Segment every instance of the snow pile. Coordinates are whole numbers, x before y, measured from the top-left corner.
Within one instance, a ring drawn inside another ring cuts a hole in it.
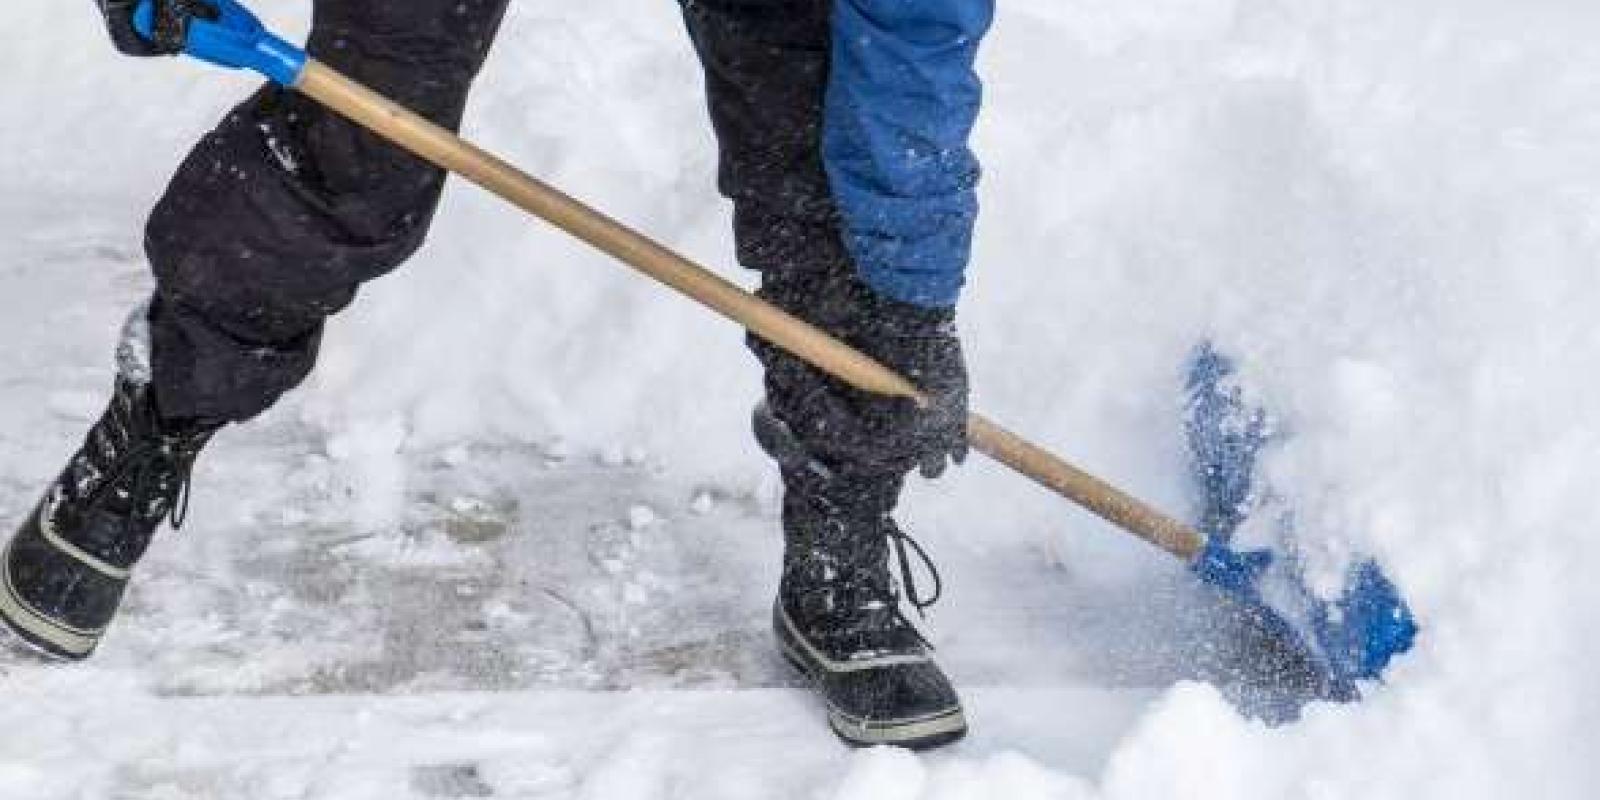
[[[1583,797],[1593,793],[1600,700],[1591,665],[1600,662],[1600,541],[1591,487],[1600,481],[1600,418],[1593,410],[1600,212],[1600,9],[1580,1],[1178,0],[1112,4],[1087,0],[1011,0],[984,56],[992,100],[978,142],[989,168],[977,266],[964,313],[981,408],[1133,491],[1175,509],[1185,501],[1176,398],[1185,353],[1204,336],[1237,357],[1245,382],[1284,417],[1294,436],[1268,464],[1330,569],[1354,551],[1375,554],[1398,580],[1425,626],[1420,644],[1361,705],[1315,708],[1297,725],[1271,730],[1240,718],[1211,688],[1189,684],[1167,690],[1133,726],[1105,730],[1107,757],[1084,760],[1004,741],[925,758],[888,752],[810,756],[794,796],[854,798],[1081,797]],[[694,474],[754,486],[765,472],[743,429],[759,380],[734,328],[460,186],[450,194],[433,243],[406,272],[377,284],[332,330],[324,364],[309,390],[274,414],[325,430],[349,461],[360,517],[379,525],[406,488],[394,460],[406,452],[476,438],[630,452]],[[469,132],[517,162],[731,275],[725,209],[712,191],[713,159],[694,63],[669,3],[593,0],[580,11],[518,4],[476,99]],[[32,33],[5,49],[5,209],[91,207],[104,228],[129,224],[192,137],[245,85],[176,64],[131,67],[102,52],[90,13],[62,15],[53,1],[20,0],[10,17]],[[995,469],[978,466],[934,490],[918,486],[911,518],[947,559],[998,548],[1052,551],[1077,585],[1128,586],[1170,569],[1159,557]],[[624,782],[614,796],[696,796],[689,788]],[[1064,703],[1047,710],[1068,728],[1077,709]]]

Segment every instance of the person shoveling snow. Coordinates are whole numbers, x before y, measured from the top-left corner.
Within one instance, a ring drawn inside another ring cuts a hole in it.
[[[953,321],[976,211],[977,166],[966,143],[979,106],[974,56],[992,14],[992,0],[939,0],[923,3],[736,2],[692,0],[683,5],[688,32],[705,68],[707,99],[721,147],[720,186],[735,202],[740,261],[762,273],[760,296],[903,372],[936,397],[931,407],[857,391],[753,336],[751,346],[766,368],[765,428],[780,428],[801,457],[783,459],[785,555],[774,624],[784,654],[809,676],[828,703],[833,729],[852,743],[926,746],[961,738],[967,727],[957,695],[903,610],[890,553],[916,547],[891,518],[908,471],[934,476],[965,453],[967,375]],[[325,319],[349,305],[361,284],[395,269],[423,244],[446,174],[290,90],[268,86],[231,112],[188,156],[149,219],[146,241],[157,292],[127,327],[112,404],[7,550],[0,616],[27,641],[59,657],[89,657],[110,624],[134,569],[162,520],[183,523],[190,471],[203,446],[223,427],[259,416],[312,371]],[[447,128],[459,127],[471,83],[487,56],[509,0],[318,0],[308,50]],[[136,3],[114,0],[102,4],[114,44],[130,56],[181,52],[191,20],[216,16],[208,3],[170,0],[154,3],[153,39],[135,30]],[[936,598],[920,596],[908,570],[898,584],[919,608]]]
[[[834,730],[851,743],[929,747],[961,738],[967,727],[960,700],[901,604],[924,608],[940,595],[932,563],[892,519],[906,476],[915,470],[933,478],[977,448],[1191,561],[1202,576],[1277,619],[1256,589],[1267,562],[1175,523],[968,411],[966,370],[954,323],[976,216],[977,163],[967,143],[980,103],[973,59],[993,14],[993,0],[725,2],[684,0],[685,19],[701,63],[721,152],[720,187],[733,200],[740,261],[762,273],[759,308],[783,315],[752,327],[751,347],[766,369],[766,398],[755,417],[758,439],[780,463],[786,553],[773,624],[781,650],[818,687]],[[163,520],[182,523],[193,461],[217,430],[261,414],[312,370],[324,320],[348,305],[361,284],[394,269],[421,245],[445,180],[438,163],[468,151],[451,136],[505,10],[505,0],[439,3],[318,2],[307,55],[264,33],[246,11],[227,0],[151,0],[101,5],[118,48],[132,55],[189,53],[259,70],[276,81],[236,109],[189,156],[151,216],[145,246],[157,280],[156,294],[125,328],[113,401],[7,550],[0,616],[31,644],[69,660],[90,656],[111,621],[134,567]],[[868,375],[895,370],[888,397],[819,369],[818,351],[838,352],[842,341]],[[626,260],[669,262],[634,238],[575,213],[569,223]],[[539,188],[501,164],[472,177],[530,208]],[[439,146],[424,162],[363,129],[398,125]],[[810,352],[775,334],[801,320],[813,326]],[[339,76],[344,71],[421,115],[413,118]],[[914,577],[911,554],[924,561],[936,586],[925,597]],[[1315,635],[1304,642],[1337,674],[1341,663]],[[480,155],[449,165],[459,171],[491,162]]]

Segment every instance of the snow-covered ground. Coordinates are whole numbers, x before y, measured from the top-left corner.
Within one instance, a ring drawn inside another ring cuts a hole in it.
[[[202,462],[190,527],[156,547],[105,650],[90,666],[47,669],[8,659],[0,680],[0,798],[791,797],[799,798],[1592,797],[1599,776],[1600,546],[1591,487],[1600,481],[1600,417],[1593,408],[1600,300],[1600,9],[1579,0],[1143,0],[1009,0],[984,57],[991,101],[978,140],[989,169],[978,257],[964,312],[980,407],[1161,506],[1186,508],[1176,400],[1185,352],[1207,335],[1238,356],[1245,381],[1294,431],[1268,465],[1324,564],[1371,552],[1395,575],[1425,626],[1419,644],[1360,705],[1312,708],[1298,724],[1271,729],[1241,717],[1204,679],[1237,664],[1203,594],[1160,555],[986,464],[910,494],[905,520],[930,547],[953,587],[933,619],[943,658],[973,705],[974,737],[937,755],[845,751],[771,652],[762,627],[778,554],[770,473],[744,433],[759,379],[736,330],[463,186],[451,192],[430,248],[333,325],[322,367],[310,386],[254,425],[226,433]],[[14,1],[0,98],[0,520],[20,518],[97,408],[109,379],[108,349],[122,315],[146,290],[138,221],[184,149],[250,82],[181,63],[135,64],[111,56],[91,11],[47,0]],[[472,107],[471,136],[735,278],[694,63],[668,1],[592,0],[580,9],[518,3]],[[305,3],[260,3],[290,31],[304,24]]]

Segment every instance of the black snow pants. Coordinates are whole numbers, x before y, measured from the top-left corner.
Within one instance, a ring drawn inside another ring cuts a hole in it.
[[[234,110],[189,154],[147,224],[146,249],[158,282],[150,314],[155,395],[164,415],[239,422],[260,414],[313,369],[324,320],[351,303],[360,285],[394,269],[422,246],[446,176],[292,92],[268,86]],[[720,147],[719,187],[734,203],[739,262],[763,273],[761,295],[801,317],[821,322],[814,306],[821,283],[851,268],[821,157],[822,116],[832,37],[830,0],[680,0],[691,38],[705,70],[707,96]],[[458,127],[470,85],[485,59],[509,0],[315,0],[309,53],[443,125]],[[778,350],[751,342],[767,369],[767,398],[781,419],[803,412],[820,393],[852,391]],[[894,455],[892,469],[907,469],[909,454],[884,454],[871,442],[838,437],[804,444],[831,463],[875,462]]]
[[[350,305],[360,284],[393,270],[421,246],[444,185],[444,174],[292,92],[268,85],[235,109],[192,150],[147,222],[145,248],[158,285],[150,310],[151,356],[156,399],[164,416],[240,422],[259,414],[306,377],[314,365],[324,319]],[[509,0],[316,0],[308,50],[314,56],[444,126],[458,127],[469,89],[494,37]]]

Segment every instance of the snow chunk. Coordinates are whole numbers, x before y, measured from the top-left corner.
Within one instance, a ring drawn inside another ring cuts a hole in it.
[[[657,524],[660,519],[655,511],[646,505],[638,504],[629,508],[627,513],[628,525],[631,530],[636,532],[644,530]]]
[[[834,800],[916,800],[921,797],[928,780],[927,771],[918,757],[903,749],[877,748],[860,753],[854,760],[854,764],[834,796]]]
[[[715,509],[715,499],[709,491],[703,490],[695,494],[690,504],[690,508],[691,512],[699,516],[704,516],[709,514]]]

